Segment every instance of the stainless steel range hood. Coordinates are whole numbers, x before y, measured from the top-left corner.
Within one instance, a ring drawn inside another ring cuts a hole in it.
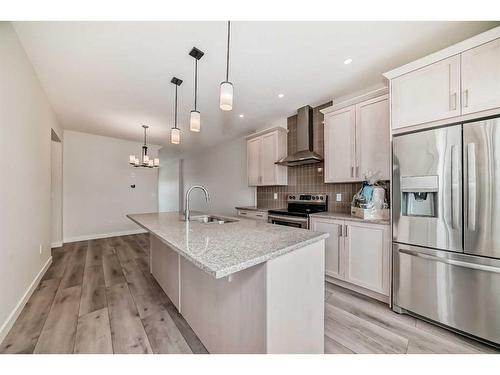
[[[321,156],[313,151],[313,132],[312,109],[309,105],[298,109],[297,118],[297,152],[278,161],[276,164],[288,166],[294,166],[318,163],[324,160]]]

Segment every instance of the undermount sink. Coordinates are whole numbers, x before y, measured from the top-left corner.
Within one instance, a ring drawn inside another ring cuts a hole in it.
[[[198,216],[193,216],[191,217],[191,221],[196,221],[207,224],[212,224],[210,223],[219,224],[223,224],[232,222],[236,222],[239,220],[230,218],[218,216],[210,215],[202,215]]]

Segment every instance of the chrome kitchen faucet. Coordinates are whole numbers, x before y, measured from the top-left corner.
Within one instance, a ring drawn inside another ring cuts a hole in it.
[[[190,220],[190,207],[189,200],[191,192],[195,189],[200,189],[204,191],[206,202],[209,203],[210,201],[210,196],[206,188],[202,186],[198,185],[195,185],[188,189],[187,193],[186,194],[185,203],[184,220],[187,222],[191,221]]]

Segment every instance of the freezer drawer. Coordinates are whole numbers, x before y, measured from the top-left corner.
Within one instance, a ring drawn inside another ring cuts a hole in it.
[[[393,238],[395,242],[459,252],[463,251],[462,240],[462,131],[461,124],[444,128],[393,137]]]
[[[500,345],[500,260],[491,259],[455,253],[434,250],[393,243],[393,301],[395,305],[414,313],[448,326],[495,343]]]

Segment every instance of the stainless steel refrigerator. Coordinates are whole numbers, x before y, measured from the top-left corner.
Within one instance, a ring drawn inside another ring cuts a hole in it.
[[[500,117],[483,121],[461,124],[393,137],[393,310],[401,312],[408,312],[424,317],[462,332],[500,345]]]

